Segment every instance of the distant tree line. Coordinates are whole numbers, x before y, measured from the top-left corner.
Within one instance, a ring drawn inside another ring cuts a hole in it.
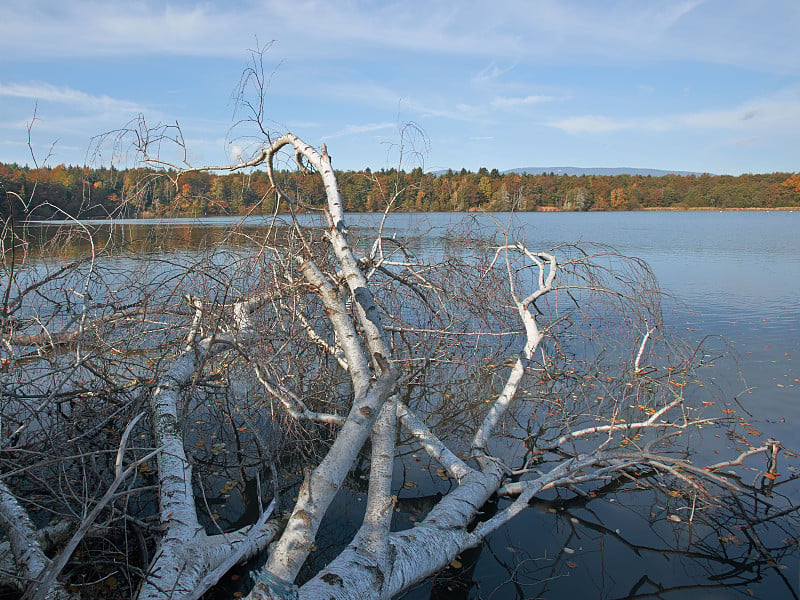
[[[641,175],[571,175],[500,173],[495,169],[464,170],[430,174],[419,168],[408,171],[391,169],[336,172],[348,212],[382,211],[390,202],[395,211],[506,211],[565,210],[569,211],[714,208],[718,209],[800,207],[800,174],[778,173],[734,176],[688,175],[645,176]],[[184,173],[176,180],[175,173],[142,168],[124,170],[70,166],[35,168],[13,164],[0,164],[0,214],[14,213],[36,218],[81,217],[205,216],[270,213],[275,207],[275,192],[265,171],[219,175],[204,173]],[[278,174],[279,183],[301,201],[300,210],[318,208],[326,196],[320,179],[289,170]]]

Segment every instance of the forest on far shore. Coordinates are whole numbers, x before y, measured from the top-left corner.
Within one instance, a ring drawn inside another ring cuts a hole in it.
[[[392,169],[336,172],[346,210],[354,212],[383,211],[391,201],[394,211],[534,211],[539,210],[585,211],[674,209],[762,209],[800,207],[800,174],[785,173],[728,175],[579,175],[499,173],[497,169],[463,170],[432,174],[418,168],[406,171]],[[276,196],[265,171],[219,175],[201,172],[184,174],[175,182],[175,173],[142,168],[126,169],[62,166],[33,168],[11,164],[0,164],[0,215],[31,218],[56,218],[68,216],[79,218],[178,216],[205,216],[270,213],[274,210]],[[282,187],[300,200],[300,211],[321,206],[325,196],[320,178],[293,171],[281,171],[277,175]]]

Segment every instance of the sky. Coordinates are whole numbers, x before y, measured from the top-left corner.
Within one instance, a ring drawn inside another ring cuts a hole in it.
[[[426,170],[495,168],[502,170],[529,166],[632,167],[730,174],[800,171],[800,2],[796,0],[211,0],[0,0],[0,162],[134,166],[131,137],[105,133],[178,125],[184,146],[160,145],[161,159],[196,166],[229,164],[254,154],[266,138],[253,122],[253,108],[262,107],[253,85],[236,101],[243,70],[255,65],[264,68],[262,128],[272,136],[289,130],[316,147],[325,142],[336,169],[422,168]],[[252,51],[264,50],[259,61]]]

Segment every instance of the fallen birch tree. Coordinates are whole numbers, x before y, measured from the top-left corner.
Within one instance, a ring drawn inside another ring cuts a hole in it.
[[[686,440],[696,429],[714,424],[686,396],[703,355],[670,342],[662,324],[659,288],[646,265],[594,246],[568,246],[542,251],[502,230],[500,236],[471,240],[467,249],[433,261],[415,256],[408,241],[384,236],[380,228],[368,243],[353,240],[329,154],[288,133],[266,144],[253,159],[234,166],[179,170],[172,174],[176,182],[198,170],[232,171],[265,166],[284,209],[298,211],[296,199],[282,189],[275,162],[287,149],[299,168],[324,181],[323,228],[308,228],[295,216],[288,230],[270,226],[251,253],[181,266],[177,261],[152,281],[142,272],[122,279],[141,282],[132,290],[111,283],[121,278],[92,260],[83,271],[52,271],[31,281],[7,267],[3,336],[4,393],[0,523],[14,567],[2,580],[32,598],[78,598],[79,591],[63,571],[80,543],[91,553],[92,536],[130,527],[138,531],[141,556],[125,589],[139,600],[198,598],[236,565],[259,554],[266,557],[249,591],[248,598],[390,598],[438,572],[512,520],[544,494],[557,491],[587,498],[612,481],[679,492],[696,513],[713,512],[718,496],[742,490],[724,469],[762,457],[773,476],[780,444],[774,440],[712,465],[695,464]],[[257,472],[257,518],[241,527],[223,529],[195,470],[208,443],[197,424],[218,413],[229,422],[228,436],[246,431],[233,462],[243,471]],[[325,517],[360,465],[365,465],[362,522],[331,561],[309,572]],[[395,517],[401,478],[396,471],[408,449],[426,454],[440,475],[442,487],[413,527],[398,527]],[[74,421],[86,403],[96,407],[106,437],[57,460],[32,455],[35,444],[64,449],[77,440]],[[64,485],[54,485],[49,496],[37,487],[52,464],[58,464]],[[47,524],[67,530],[53,548],[41,538]],[[69,492],[93,460],[96,482]],[[481,508],[495,500],[498,508],[487,518]],[[81,297],[79,307],[63,299]]]

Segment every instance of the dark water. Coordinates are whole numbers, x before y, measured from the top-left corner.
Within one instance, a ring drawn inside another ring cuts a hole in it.
[[[763,437],[780,440],[789,450],[800,451],[800,371],[793,361],[800,356],[800,213],[796,212],[638,212],[634,213],[534,213],[495,216],[497,221],[537,250],[577,241],[607,243],[623,254],[643,259],[652,267],[662,287],[676,301],[668,315],[668,325],[694,343],[708,336],[722,336],[732,352],[717,362],[706,375],[718,394],[733,403]],[[438,586],[432,597],[509,598],[615,598],[638,597],[691,598],[796,598],[798,593],[798,547],[783,543],[800,535],[796,523],[762,533],[764,546],[787,548],[776,565],[744,567],[730,559],[754,553],[746,548],[750,531],[725,526],[689,528],[653,518],[664,511],[664,499],[643,493],[575,506],[542,505],[526,512],[506,529],[492,536],[470,561],[476,560],[469,593],[458,593],[460,578]],[[461,217],[449,215],[397,215],[388,222],[399,234],[455,221]],[[783,491],[800,503],[800,488],[792,481]],[[733,441],[715,446],[716,439],[698,441],[710,449],[730,447]],[[783,478],[797,475],[791,463],[782,465]],[[489,218],[479,217],[479,228],[497,227]],[[427,586],[408,597],[423,598],[430,592]]]
[[[602,243],[649,263],[665,292],[673,298],[667,324],[691,341],[722,335],[733,352],[717,361],[708,374],[718,393],[734,401],[762,437],[780,440],[788,450],[800,451],[800,372],[793,361],[800,356],[800,212],[640,212],[632,213],[532,213],[470,217],[472,221],[456,230],[494,232],[499,224],[533,248],[542,250],[577,241]],[[461,568],[409,592],[407,598],[748,598],[798,598],[798,580],[797,521],[780,521],[762,532],[761,546],[781,549],[777,563],[759,560],[751,532],[732,522],[697,528],[664,520],[665,499],[647,492],[612,495],[592,502],[563,505],[543,503],[531,508],[473,552],[461,558]],[[104,239],[144,240],[146,229],[171,228],[174,247],[162,250],[191,252],[193,247],[223,240],[225,228],[239,220],[210,219],[199,221],[119,223]],[[392,214],[385,223],[385,235],[417,236],[417,249],[433,254],[441,251],[442,230],[463,223],[465,214]],[[335,537],[337,527],[358,526],[351,507],[362,500],[360,494],[345,492],[333,517],[330,533]],[[355,214],[349,220],[353,237],[367,239],[381,217]],[[437,488],[424,485],[425,465],[413,466],[409,475],[421,483],[413,493],[400,491],[401,500],[412,506],[415,497]],[[243,230],[254,236],[265,225],[259,219],[246,220]],[[800,487],[791,480],[784,488],[800,503]],[[412,509],[398,515],[398,525],[411,525]],[[728,443],[704,440],[708,453]],[[791,466],[779,469],[783,480],[795,476]],[[142,241],[140,251],[160,252]],[[86,247],[73,250],[77,256],[86,251]]]

